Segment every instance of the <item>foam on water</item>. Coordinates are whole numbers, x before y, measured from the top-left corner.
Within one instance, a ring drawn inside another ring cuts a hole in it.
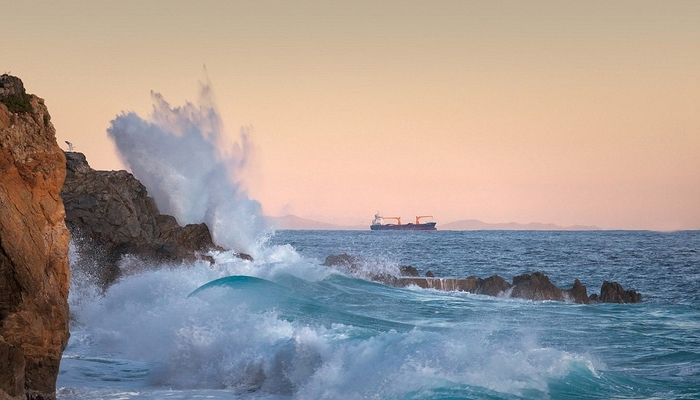
[[[415,304],[430,301],[413,291],[388,288],[351,277],[343,277],[301,256],[288,246],[274,246],[260,252],[264,257],[253,262],[240,260],[228,252],[214,254],[217,264],[197,263],[185,266],[153,268],[125,277],[99,296],[96,291],[80,290],[71,293],[73,318],[71,343],[66,351],[59,382],[61,398],[68,399],[108,391],[121,398],[156,398],[162,389],[177,390],[180,394],[193,390],[211,390],[214,398],[226,393],[254,397],[332,398],[379,398],[430,397],[446,390],[456,395],[474,392],[490,396],[548,396],[548,382],[576,371],[593,379],[598,375],[591,359],[540,345],[535,335],[524,331],[508,334],[500,324],[475,314],[473,321],[453,324],[451,328],[419,316],[412,325],[392,321],[390,316],[410,315]],[[449,293],[424,293],[427,297],[477,308],[494,302],[475,298],[450,298]],[[394,310],[365,313],[367,302],[382,302]],[[326,295],[332,290],[353,292],[352,297],[338,297],[335,302]],[[85,287],[86,282],[75,282],[76,287]]]

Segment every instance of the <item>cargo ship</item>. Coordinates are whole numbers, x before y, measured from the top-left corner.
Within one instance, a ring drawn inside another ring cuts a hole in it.
[[[436,222],[433,221],[421,223],[419,219],[426,218],[432,218],[432,216],[416,216],[415,223],[401,224],[401,217],[384,217],[380,214],[376,214],[370,226],[370,230],[399,230],[403,231],[424,230],[436,230]],[[396,223],[384,223],[385,218],[386,219],[396,220]]]

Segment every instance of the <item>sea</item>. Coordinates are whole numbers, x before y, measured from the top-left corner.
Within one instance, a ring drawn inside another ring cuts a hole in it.
[[[637,231],[433,231],[410,232],[368,231],[278,231],[267,234],[251,253],[255,261],[242,260],[229,251],[208,254],[216,261],[155,265],[127,259],[121,279],[103,291],[87,271],[71,271],[71,337],[63,356],[57,383],[57,399],[81,399],[700,399],[700,231],[661,232]],[[576,304],[568,302],[528,300],[425,289],[390,287],[367,279],[378,272],[398,275],[400,265],[412,265],[423,275],[430,270],[437,277],[500,276],[511,282],[514,276],[541,270],[560,288],[570,288],[576,278],[592,293],[599,293],[603,281],[614,281],[643,295],[641,304]],[[349,272],[322,265],[327,256],[344,253],[362,259],[358,268]]]

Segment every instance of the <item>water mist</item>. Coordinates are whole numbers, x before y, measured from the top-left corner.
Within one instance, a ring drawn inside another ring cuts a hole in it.
[[[251,200],[243,187],[241,179],[243,173],[249,165],[252,152],[249,128],[241,128],[237,141],[230,138],[224,128],[221,116],[214,103],[210,82],[200,82],[200,96],[198,105],[188,102],[179,107],[171,107],[161,94],[152,91],[153,111],[149,118],[145,119],[133,112],[123,112],[112,121],[107,133],[114,141],[122,160],[145,186],[162,213],[173,215],[181,225],[205,222],[211,231],[215,243],[227,248],[251,252],[262,237],[266,226],[259,201]]]

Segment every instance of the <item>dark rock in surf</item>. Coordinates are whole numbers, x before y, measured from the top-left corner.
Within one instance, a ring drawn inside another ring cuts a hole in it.
[[[180,226],[173,216],[160,214],[156,205],[144,186],[131,174],[126,171],[98,171],[91,168],[82,153],[65,152],[67,175],[61,194],[66,208],[66,223],[78,248],[79,256],[78,265],[73,267],[88,269],[105,288],[120,276],[119,262],[127,255],[147,262],[168,263],[189,262],[201,259],[211,262],[211,258],[201,255],[211,250],[224,250],[213,243],[209,229],[204,223]]]
[[[598,302],[605,303],[637,303],[642,301],[642,295],[633,290],[626,290],[617,282],[604,281],[601,287],[601,293],[597,300]]]
[[[513,278],[513,288],[511,292],[511,297],[534,300],[554,300],[563,301],[564,297],[562,290],[553,284],[547,275],[541,272],[533,272],[535,273],[519,275]]]
[[[512,285],[497,274],[484,279],[473,276],[465,278],[436,278],[431,271],[426,272],[425,277],[420,277],[414,267],[400,266],[398,276],[382,273],[374,274],[364,271],[360,274],[360,264],[365,262],[362,258],[352,256],[346,253],[328,256],[322,265],[337,268],[342,271],[385,284],[398,287],[405,287],[413,285],[423,288],[450,291],[461,291],[492,296],[505,296],[533,300],[541,300],[569,301],[581,304],[588,304],[592,302],[620,302],[631,303],[641,301],[641,294],[634,291],[626,291],[616,282],[604,282],[600,296],[593,294],[589,297],[585,286],[577,278],[570,289],[562,289],[553,284],[547,275],[541,272],[535,272],[531,274],[525,274],[514,277]]]
[[[590,302],[587,292],[586,286],[582,285],[579,279],[575,279],[574,283],[571,289],[562,290],[564,294],[565,292],[565,297],[569,300],[579,304],[589,304]]]
[[[488,278],[484,279],[475,278],[477,279],[477,288],[473,293],[486,295],[493,296],[500,296],[506,292],[511,286],[507,281],[498,275],[494,275]]]

